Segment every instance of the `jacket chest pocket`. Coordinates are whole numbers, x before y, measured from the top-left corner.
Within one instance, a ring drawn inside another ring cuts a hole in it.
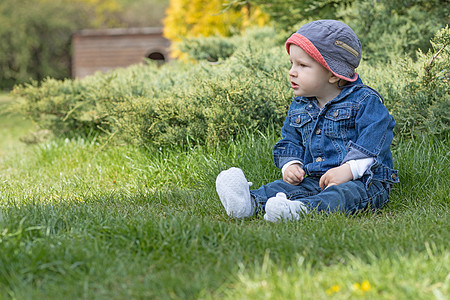
[[[325,115],[325,119],[323,128],[324,134],[330,137],[335,138],[339,138],[348,139],[348,132],[354,129],[355,126],[354,121],[351,117],[352,112],[351,108],[343,107],[345,108],[334,108],[329,110]]]
[[[306,112],[300,112],[298,113],[292,113],[289,117],[290,122],[290,126],[300,134],[302,138],[303,143],[305,143],[309,138],[313,129],[311,116]]]

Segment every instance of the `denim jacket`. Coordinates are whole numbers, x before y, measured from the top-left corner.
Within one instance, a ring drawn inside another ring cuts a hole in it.
[[[276,143],[273,149],[273,154],[275,165],[280,168],[289,161],[298,160],[302,162],[304,171],[311,176],[321,176],[329,169],[339,166],[348,161],[366,158],[371,158],[375,159],[362,178],[368,187],[372,180],[376,180],[391,183],[398,182],[398,171],[393,169],[393,161],[390,147],[393,137],[394,119],[383,104],[381,96],[374,90],[363,84],[359,77],[354,83],[344,86],[339,95],[320,109],[315,98],[299,97],[294,97],[289,109],[288,114],[281,131],[282,139]]]

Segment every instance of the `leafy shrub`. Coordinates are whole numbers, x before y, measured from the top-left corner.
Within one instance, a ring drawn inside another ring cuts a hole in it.
[[[22,107],[42,128],[49,129],[57,135],[103,133],[145,145],[150,144],[162,145],[187,142],[202,143],[227,139],[244,126],[253,130],[262,129],[271,122],[282,124],[290,97],[286,73],[288,61],[286,52],[281,47],[268,44],[267,39],[252,40],[247,37],[247,43],[243,42],[234,55],[225,61],[213,65],[206,62],[192,63],[173,62],[159,68],[154,65],[138,65],[125,69],[119,69],[107,74],[98,74],[79,80],[58,81],[46,78],[40,85],[36,83],[16,87],[14,92],[25,99],[25,103]],[[263,35],[273,36],[274,32],[268,29],[263,29]],[[251,37],[258,36],[258,32],[251,32]]]
[[[246,44],[253,44],[254,50],[259,51],[258,47],[265,48],[275,47],[281,45],[284,41],[279,40],[279,35],[271,28],[266,27],[264,28],[251,28],[246,30],[244,35],[237,35],[227,38],[216,36],[193,38],[189,38],[179,43],[180,50],[188,55],[191,59],[198,60],[206,60],[212,62],[216,62],[220,60],[226,59],[233,55],[239,48]]]
[[[221,59],[221,60],[225,59],[229,57],[234,53],[237,48],[236,43],[231,39],[224,39],[220,37],[209,37],[207,38],[187,39],[181,43],[179,47],[182,52],[190,55],[188,56],[196,60],[207,60],[211,62],[216,62]]]
[[[426,134],[444,138],[448,137],[449,131],[449,97],[450,61],[450,33],[448,25],[439,31],[431,42],[432,48],[426,54],[419,50],[417,54],[418,59],[414,60],[409,57],[397,58],[386,64],[382,63],[372,67],[367,68],[368,72],[364,72],[362,77],[380,92],[384,97],[386,105],[395,118],[397,123],[395,130],[398,136],[411,137]]]
[[[401,2],[395,1],[354,1],[345,9],[341,9],[336,15],[352,28],[353,28],[361,41],[363,49],[363,54],[362,58],[373,63],[382,62],[388,62],[393,59],[397,59],[398,54],[416,59],[416,51],[419,49],[426,52],[431,46],[429,42],[435,33],[445,24],[449,21],[448,16],[450,12],[447,5],[443,4],[441,0],[426,1],[406,0]],[[443,13],[447,10],[447,14]]]
[[[287,81],[288,57],[283,47],[272,40],[272,44],[258,36],[257,30],[248,36],[241,37],[236,49],[230,57],[213,64],[203,61],[192,63],[172,62],[159,68],[155,65],[138,65],[104,74],[98,74],[79,80],[58,81],[51,79],[45,80],[40,86],[36,83],[17,87],[14,92],[26,99],[22,109],[33,117],[43,129],[50,129],[56,134],[65,135],[97,133],[145,146],[164,146],[174,144],[197,144],[212,143],[232,138],[243,128],[263,131],[270,123],[278,130],[283,123],[292,94]],[[410,137],[421,134],[430,134],[442,137],[448,136],[448,99],[449,57],[448,48],[449,32],[448,27],[438,33],[433,43],[433,49],[426,54],[419,52],[417,61],[398,57],[389,63],[382,63],[373,66],[365,61],[360,70],[364,82],[379,90],[384,97],[386,105],[397,121],[396,134],[400,137]],[[270,29],[260,29],[265,37]]]
[[[429,41],[435,32],[441,28],[442,24],[449,24],[450,8],[447,0],[403,0],[399,1],[381,0],[374,1],[360,0],[304,0],[300,1],[294,0],[277,1],[273,0],[230,0],[229,2],[236,5],[255,5],[270,16],[273,24],[281,31],[285,31],[289,34],[307,22],[319,19],[335,19],[343,21],[354,29],[361,41],[363,48],[363,59],[374,62],[379,61],[387,62],[398,53],[415,58],[416,50],[421,48],[425,53],[430,47]]]
[[[432,42],[431,40],[432,49],[425,54],[421,51],[418,52],[418,58],[421,68],[415,69],[408,69],[408,65],[412,65],[412,59],[406,59],[405,72],[412,79],[405,87],[404,92],[407,96],[404,101],[399,102],[397,107],[394,106],[394,112],[399,111],[398,116],[399,121],[403,126],[399,129],[409,135],[413,135],[418,132],[437,136],[448,137],[449,131],[449,115],[450,99],[449,95],[450,65],[450,31],[447,24],[446,28],[439,31]]]
[[[47,129],[58,135],[70,136],[73,135],[85,135],[99,130],[103,123],[106,115],[104,107],[101,100],[89,97],[90,90],[96,89],[92,83],[88,84],[83,84],[76,80],[65,80],[61,81],[53,79],[48,78],[39,85],[37,81],[15,88],[14,93],[20,96],[25,97],[26,101],[21,105],[21,109],[34,121],[43,129]]]
[[[204,143],[215,142],[228,139],[236,135],[239,130],[245,127],[251,130],[262,130],[271,122],[281,124],[285,116],[287,106],[289,102],[289,88],[286,80],[285,71],[287,66],[281,67],[279,63],[274,63],[272,57],[283,57],[282,48],[278,47],[250,54],[250,49],[238,51],[234,56],[220,64],[212,65],[207,63],[185,64],[182,68],[176,69],[172,66],[163,66],[155,76],[159,78],[170,78],[171,86],[161,84],[158,80],[154,80],[157,87],[152,86],[153,96],[143,96],[126,99],[109,109],[116,121],[115,125],[121,132],[121,136],[127,140],[134,140],[144,145],[153,144],[160,145],[190,143]],[[253,59],[258,60],[257,68],[252,64],[248,63]],[[140,72],[146,69],[136,67],[136,71]]]

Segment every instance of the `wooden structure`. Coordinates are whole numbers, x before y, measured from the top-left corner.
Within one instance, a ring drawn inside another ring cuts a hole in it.
[[[170,42],[162,36],[162,28],[146,27],[144,28],[125,28],[103,29],[96,30],[88,29],[80,31],[74,34],[72,38],[72,77],[77,78],[81,78],[99,71],[105,72],[112,69],[120,67],[126,67],[130,65],[145,62],[146,58],[163,62],[169,60],[169,50]]]

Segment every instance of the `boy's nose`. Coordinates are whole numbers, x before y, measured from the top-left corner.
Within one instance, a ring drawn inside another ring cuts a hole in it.
[[[292,69],[294,68],[291,68],[288,73],[289,76],[296,77],[297,76],[297,72]]]

